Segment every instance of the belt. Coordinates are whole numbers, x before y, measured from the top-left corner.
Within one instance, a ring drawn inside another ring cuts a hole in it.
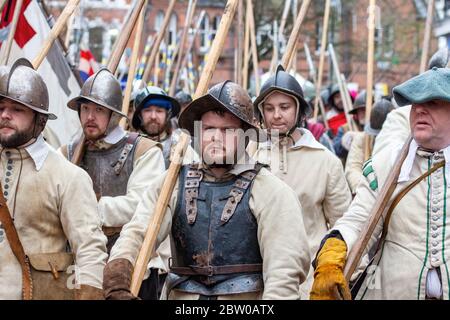
[[[213,266],[204,266],[174,267],[170,266],[170,271],[176,274],[181,275],[194,275],[209,276],[229,274],[248,272],[262,272],[262,264],[239,264],[235,265]]]

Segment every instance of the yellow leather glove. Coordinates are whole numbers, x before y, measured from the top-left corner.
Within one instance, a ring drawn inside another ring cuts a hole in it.
[[[314,281],[310,295],[310,300],[333,300],[340,299],[351,300],[351,294],[346,280],[343,273],[344,266],[346,261],[347,247],[345,242],[337,238],[328,238],[322,248],[319,252],[317,258],[317,265],[314,274]]]

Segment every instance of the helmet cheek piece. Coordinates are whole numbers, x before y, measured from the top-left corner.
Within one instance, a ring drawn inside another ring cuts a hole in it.
[[[48,119],[48,115],[46,115],[36,112],[34,112],[35,117],[34,115],[33,135],[32,133],[33,138],[37,138],[44,129],[46,125]]]

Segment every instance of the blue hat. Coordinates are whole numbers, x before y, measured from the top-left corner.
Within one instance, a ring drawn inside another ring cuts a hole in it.
[[[445,67],[439,68],[435,66],[431,69],[419,75],[414,77],[399,85],[393,88],[393,93],[395,100],[400,107],[413,104],[423,103],[434,100],[441,100],[450,102],[450,69]]]

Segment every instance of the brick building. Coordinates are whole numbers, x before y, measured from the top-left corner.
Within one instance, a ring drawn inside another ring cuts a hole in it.
[[[378,0],[377,5],[376,58],[374,83],[384,84],[387,92],[395,85],[418,73],[426,13],[426,0],[400,0],[384,1]],[[366,78],[367,38],[368,0],[348,0],[344,1],[334,0],[332,4],[328,38],[334,45],[340,64],[340,69],[349,81],[360,89],[365,87]],[[121,25],[130,7],[131,0],[81,0],[81,11],[75,20],[75,29],[82,32],[97,60],[105,62],[110,53],[114,41],[120,32]],[[323,14],[324,0],[312,1],[303,26],[299,42],[298,61],[294,64],[297,71],[307,79],[309,70],[302,44],[308,42],[316,67],[318,64]],[[192,53],[193,64],[197,66],[201,64],[208,49],[208,37],[214,36],[220,21],[225,1],[198,0],[194,22],[202,9],[206,11],[206,17],[203,22]],[[236,19],[228,35],[225,46],[212,80],[212,84],[228,79],[234,79],[236,50],[239,32]],[[273,38],[273,24],[265,22],[256,12],[257,40],[260,57],[259,74],[267,72],[270,66],[271,50],[271,42]],[[167,0],[149,0],[146,18],[145,35],[151,35],[158,31],[162,23],[168,4]],[[178,0],[175,6],[163,46],[174,44],[184,25],[188,0]],[[327,57],[323,81],[324,85],[331,83],[335,77]],[[57,16],[66,0],[54,0],[47,4]],[[432,37],[430,54],[438,47],[438,38]],[[293,20],[292,16],[288,21],[284,37],[288,38]],[[276,20],[281,18],[281,10],[273,14]],[[442,6],[441,1],[436,1],[436,7]],[[141,53],[144,49],[145,42],[141,44]],[[254,1],[257,12],[258,3]],[[298,0],[298,8],[302,2]],[[283,52],[279,53],[280,60]],[[282,4],[283,1],[274,1]]]

